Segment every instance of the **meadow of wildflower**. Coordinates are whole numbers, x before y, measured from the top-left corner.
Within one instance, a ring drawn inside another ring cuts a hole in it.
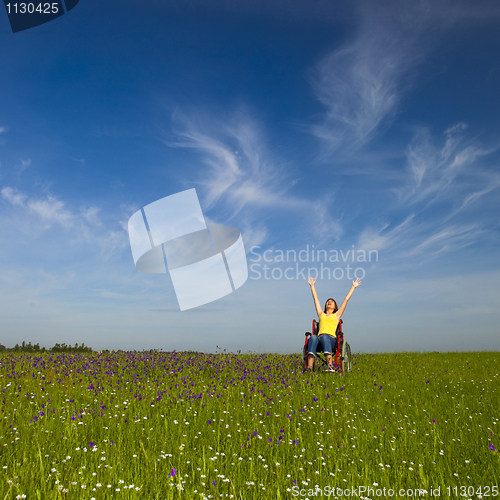
[[[442,353],[400,353],[354,356],[352,373],[343,376],[331,373],[303,374],[300,355],[165,352],[145,353],[101,353],[43,353],[5,353],[0,356],[1,417],[0,422],[0,499],[105,499],[236,498],[240,499],[283,498],[313,498],[320,495],[341,498],[340,490],[372,487],[364,497],[398,496],[399,489],[420,488],[421,496],[436,497],[486,498],[498,496],[500,461],[499,415],[500,405],[500,352]]]

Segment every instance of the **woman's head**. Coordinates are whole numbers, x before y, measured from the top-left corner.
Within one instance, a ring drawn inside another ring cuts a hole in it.
[[[326,302],[324,308],[324,310],[325,314],[330,313],[335,313],[338,309],[338,307],[336,302],[333,298],[329,298]]]

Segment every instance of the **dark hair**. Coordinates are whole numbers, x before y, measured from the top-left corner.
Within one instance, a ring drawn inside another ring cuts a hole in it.
[[[326,304],[329,300],[333,300],[333,301],[335,305],[333,312],[336,313],[334,312],[338,311],[338,306],[336,302],[333,298],[329,298],[325,303],[324,310],[325,315],[326,313]]]

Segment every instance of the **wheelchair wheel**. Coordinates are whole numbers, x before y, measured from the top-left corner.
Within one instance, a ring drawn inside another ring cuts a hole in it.
[[[342,350],[342,358],[343,372],[350,373],[352,369],[351,360],[351,352],[350,347],[348,343],[344,341],[343,343]]]

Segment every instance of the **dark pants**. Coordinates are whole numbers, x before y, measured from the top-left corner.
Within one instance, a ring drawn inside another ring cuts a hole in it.
[[[307,347],[308,353],[317,357],[317,351],[322,352],[325,354],[332,354],[336,353],[338,338],[327,334],[323,334],[319,336],[313,335],[312,334],[309,338]]]

